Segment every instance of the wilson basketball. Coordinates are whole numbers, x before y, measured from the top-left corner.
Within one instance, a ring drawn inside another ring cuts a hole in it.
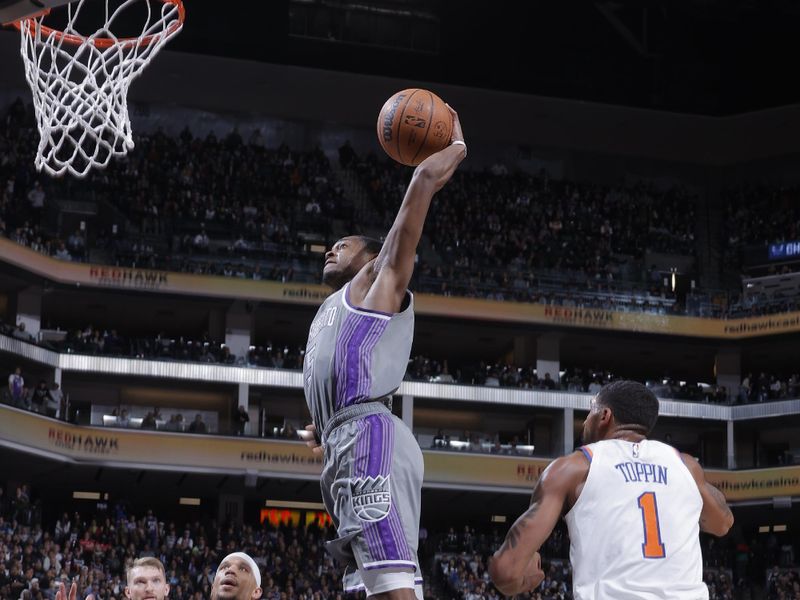
[[[391,158],[405,165],[415,166],[432,154],[448,146],[451,139],[453,124],[452,115],[442,99],[435,94],[425,89],[412,88],[397,92],[386,101],[379,114],[377,124],[377,133],[380,144]]]

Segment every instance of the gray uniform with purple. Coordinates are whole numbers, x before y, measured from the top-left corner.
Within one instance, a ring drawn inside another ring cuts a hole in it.
[[[410,355],[414,328],[413,297],[409,291],[403,311],[393,315],[355,308],[348,301],[349,284],[325,299],[311,325],[304,362],[304,387],[307,404],[325,448],[325,456],[321,482],[323,501],[337,528],[339,538],[328,543],[328,549],[334,556],[348,564],[344,580],[346,591],[364,589],[357,569],[414,568],[417,583],[421,583],[417,552],[422,483],[424,468],[421,450],[408,427],[387,408],[391,394],[397,390],[404,376]]]

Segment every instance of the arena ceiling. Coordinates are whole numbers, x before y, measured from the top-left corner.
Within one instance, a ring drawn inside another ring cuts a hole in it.
[[[489,4],[454,0],[381,0],[373,3],[350,0],[277,0],[250,4],[245,15],[241,10],[221,10],[219,3],[188,1],[187,28],[170,46],[176,50],[395,77],[423,82],[436,82],[630,106],[709,115],[726,115],[800,102],[800,83],[794,75],[800,52],[800,4],[787,0],[561,0],[557,2],[500,0]]]

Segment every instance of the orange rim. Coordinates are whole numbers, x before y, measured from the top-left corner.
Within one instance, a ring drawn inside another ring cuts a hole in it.
[[[140,45],[145,46],[160,38],[170,35],[183,25],[185,18],[185,8],[182,0],[159,0],[164,4],[171,4],[176,6],[178,10],[178,19],[170,24],[164,31],[139,38],[119,38],[115,39],[103,37],[93,39],[93,45],[100,48],[108,48],[114,46],[131,46]],[[20,31],[22,22],[29,21],[32,27],[38,27],[45,38],[53,34],[57,40],[78,46],[86,42],[89,38],[85,36],[70,34],[36,23],[35,19],[51,13],[49,8],[35,15],[11,24]]]

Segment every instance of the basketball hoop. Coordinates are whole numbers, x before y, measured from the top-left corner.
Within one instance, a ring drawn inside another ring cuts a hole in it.
[[[31,88],[40,139],[35,160],[36,169],[58,177],[67,172],[79,178],[85,177],[93,167],[105,168],[113,156],[124,156],[134,147],[127,103],[129,83],[140,74],[168,40],[180,31],[186,18],[182,0],[105,0],[104,24],[89,34],[79,33],[77,22],[85,3],[94,0],[79,0],[68,6],[67,23],[62,31],[49,27],[43,23],[49,11],[13,23],[21,31],[21,52],[25,65],[26,78]],[[146,20],[137,36],[117,37],[112,30],[133,5],[146,5]]]

